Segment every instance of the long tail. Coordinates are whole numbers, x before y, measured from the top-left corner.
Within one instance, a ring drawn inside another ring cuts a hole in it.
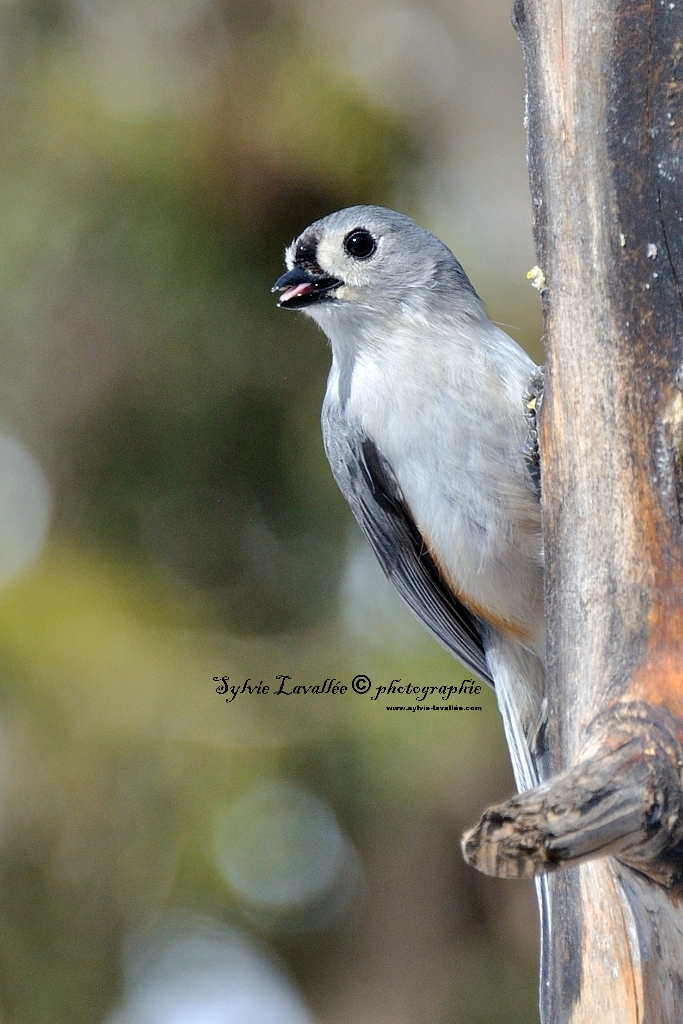
[[[544,693],[545,674],[542,662],[535,654],[502,636],[492,633],[486,644],[487,660],[492,674],[517,788],[521,792],[541,784],[549,775],[548,755],[545,746],[546,731]],[[551,882],[547,875],[535,877],[535,882],[540,921],[540,1008],[542,1024],[544,1015],[544,988],[549,977],[549,962],[551,930]]]

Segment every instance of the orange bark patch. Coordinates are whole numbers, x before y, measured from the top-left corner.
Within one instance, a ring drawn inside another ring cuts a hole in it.
[[[681,730],[683,734],[683,651],[665,651],[655,654],[640,665],[630,680],[625,694],[627,698],[665,707],[671,714],[681,721]]]
[[[677,606],[670,608],[657,603],[650,616],[652,627],[648,651],[628,683],[625,695],[629,699],[638,700],[664,707],[681,722],[681,733],[683,737],[683,607]]]

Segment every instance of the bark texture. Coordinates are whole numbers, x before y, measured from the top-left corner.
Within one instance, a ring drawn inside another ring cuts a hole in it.
[[[545,276],[547,376],[541,427],[549,638],[548,697],[553,768],[560,773],[579,762],[590,726],[607,709],[632,702],[668,711],[680,742],[683,738],[683,556],[681,454],[683,435],[683,166],[683,5],[679,2],[525,0],[514,11],[527,63],[529,153],[538,259]],[[572,869],[572,877],[552,886],[551,935],[542,995],[543,1016],[551,1024],[586,1021],[680,1023],[683,1019],[683,914],[678,887],[671,889],[610,858]]]
[[[527,133],[538,262],[543,272],[547,367],[539,431],[547,575],[549,740],[554,777],[547,784],[489,811],[465,839],[466,856],[482,870],[507,876],[546,874],[551,895],[550,928],[542,961],[541,1006],[545,1024],[604,1021],[608,1024],[679,1024],[683,1019],[683,829],[682,824],[683,708],[683,0],[518,0],[513,14],[527,65]]]

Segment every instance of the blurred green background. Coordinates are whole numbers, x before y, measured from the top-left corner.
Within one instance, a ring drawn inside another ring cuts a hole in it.
[[[330,356],[324,339],[305,318],[276,310],[271,291],[287,243],[312,220],[346,205],[372,201],[408,212],[453,247],[495,318],[539,360],[540,310],[524,274],[534,262],[524,153],[522,59],[508,16],[509,0],[345,0],[0,0],[0,1024],[311,1024],[483,1024],[536,1020],[537,924],[531,884],[487,880],[462,864],[458,839],[487,803],[503,799],[514,789],[493,694],[483,692],[481,713],[395,714],[367,696],[241,696],[226,704],[213,677],[274,684],[278,672],[305,686],[365,673],[376,683],[453,684],[467,674],[415,624],[381,576],[334,484],[322,450],[318,418]]]

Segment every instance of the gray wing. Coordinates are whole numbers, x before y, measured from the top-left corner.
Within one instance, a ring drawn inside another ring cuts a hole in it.
[[[369,438],[349,433],[349,427],[328,407],[323,410],[323,434],[327,455],[336,480],[364,534],[370,543],[385,573],[411,609],[433,636],[461,662],[493,687],[493,680],[488,667],[482,637],[485,628],[453,594],[442,578],[406,505],[397,482],[389,465]]]

